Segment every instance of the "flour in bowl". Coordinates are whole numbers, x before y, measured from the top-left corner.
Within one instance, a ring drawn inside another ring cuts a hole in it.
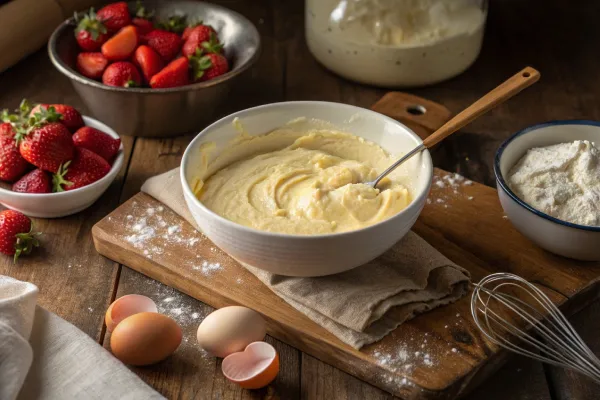
[[[512,191],[522,200],[534,208],[561,220],[581,225],[594,226],[600,226],[600,150],[590,141],[577,141],[538,148],[532,148],[525,154],[509,172],[508,183]]]

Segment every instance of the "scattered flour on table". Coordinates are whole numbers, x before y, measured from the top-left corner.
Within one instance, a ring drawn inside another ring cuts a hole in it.
[[[133,202],[133,209],[132,214],[126,215],[123,221],[126,232],[124,240],[138,249],[142,250],[142,254],[150,260],[158,256],[172,257],[176,254],[183,255],[185,266],[195,273],[201,273],[207,276],[211,276],[218,271],[222,269],[222,265],[209,259],[205,259],[199,255],[191,255],[187,257],[186,251],[193,251],[198,244],[209,239],[197,231],[184,232],[181,224],[168,223],[173,220],[174,214],[170,211],[165,211],[164,206],[150,207],[137,207],[137,202]],[[210,252],[217,252],[216,248],[211,247]]]
[[[530,149],[526,153],[509,172],[508,183],[512,191],[523,201],[536,209],[561,220],[577,224],[591,226],[600,226],[600,150],[590,141],[577,141]]]
[[[427,204],[436,204],[443,205],[444,208],[449,208],[448,201],[452,199],[462,195],[463,193],[461,189],[464,186],[469,186],[474,185],[472,181],[467,179],[458,173],[454,173],[452,174],[447,174],[442,176],[434,175],[433,182],[434,190],[426,201]],[[473,200],[474,196],[464,196],[469,200]]]

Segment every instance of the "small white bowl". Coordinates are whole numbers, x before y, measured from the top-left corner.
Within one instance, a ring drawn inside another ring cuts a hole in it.
[[[338,273],[360,266],[382,254],[400,240],[410,229],[422,210],[430,188],[433,174],[433,167],[429,152],[425,151],[415,156],[401,167],[404,175],[410,175],[412,184],[410,190],[413,197],[411,204],[397,215],[374,225],[358,230],[334,234],[314,235],[292,235],[261,231],[237,224],[210,211],[194,196],[189,183],[196,178],[201,165],[200,147],[203,143],[212,142],[216,143],[216,151],[211,154],[211,161],[238,133],[232,125],[233,118],[238,117],[246,130],[252,135],[264,134],[300,117],[328,121],[340,130],[363,137],[378,144],[390,153],[396,155],[403,154],[423,142],[416,134],[401,123],[373,111],[345,104],[310,101],[269,104],[241,111],[219,120],[202,131],[190,144],[184,154],[181,165],[181,178],[185,199],[194,218],[203,233],[219,247],[237,260],[273,273],[290,276],[320,276]]]
[[[44,218],[54,218],[61,217],[73,214],[83,210],[92,204],[105,192],[117,175],[122,167],[124,158],[122,143],[119,152],[112,164],[111,169],[103,178],[89,185],[74,190],[56,193],[38,194],[15,192],[9,189],[0,188],[0,204],[10,209],[17,210],[31,217]],[[119,138],[118,134],[108,126],[90,117],[83,116],[85,125],[98,129],[115,138]]]
[[[600,122],[579,120],[555,121],[532,126],[517,133],[511,137],[501,145],[496,154],[494,166],[499,198],[504,211],[512,223],[522,234],[541,247],[550,252],[573,259],[589,261],[600,261],[600,227],[587,226],[575,224],[557,219],[534,208],[519,198],[509,187],[505,179],[510,170],[526,152],[529,148],[547,146],[577,140],[587,140],[600,146]]]

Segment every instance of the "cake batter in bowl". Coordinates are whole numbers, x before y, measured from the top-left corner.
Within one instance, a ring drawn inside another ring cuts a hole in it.
[[[189,145],[182,160],[181,177],[185,200],[194,218],[203,233],[218,246],[240,262],[278,274],[292,276],[318,276],[338,273],[360,266],[382,254],[401,239],[413,225],[423,207],[430,188],[433,170],[430,154],[426,150],[401,166],[375,191],[360,184],[363,178],[371,178],[400,156],[420,143],[421,139],[407,127],[397,121],[372,111],[344,104],[321,102],[288,102],[265,105],[242,111],[224,118],[205,129]],[[237,129],[233,124],[237,118],[239,122]]]

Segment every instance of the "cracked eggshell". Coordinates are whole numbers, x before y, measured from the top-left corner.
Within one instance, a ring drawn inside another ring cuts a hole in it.
[[[246,389],[259,389],[265,387],[275,379],[279,372],[279,357],[273,346],[265,342],[254,342],[247,346],[244,351],[231,354],[224,359],[222,363],[222,372],[226,378]]]
[[[266,323],[259,313],[249,308],[238,306],[232,306],[219,309],[208,315],[200,325],[197,332],[197,340],[201,347],[211,355],[224,358],[233,353],[240,352],[244,350],[249,344],[263,340],[266,334]]]
[[[158,312],[157,307],[153,300],[145,296],[136,294],[129,294],[121,297],[115,300],[109,307],[105,315],[105,321],[108,332],[112,332],[119,323],[126,318],[135,314],[143,312]]]

